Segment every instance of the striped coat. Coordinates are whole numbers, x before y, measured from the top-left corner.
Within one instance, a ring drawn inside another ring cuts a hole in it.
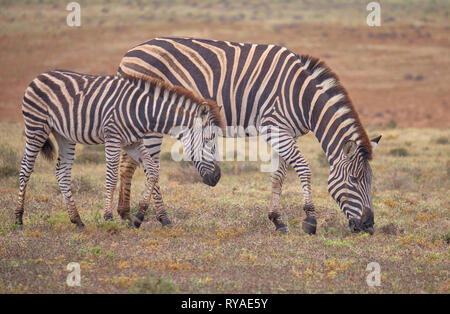
[[[316,224],[311,186],[311,172],[308,164],[296,144],[297,138],[309,132],[313,132],[321,145],[331,165],[329,182],[335,183],[329,187],[331,194],[353,225],[360,226],[373,218],[373,213],[370,194],[371,172],[368,162],[372,157],[372,148],[380,138],[370,141],[364,129],[348,95],[335,74],[320,60],[307,56],[300,56],[280,45],[249,44],[189,38],[156,38],[132,48],[123,56],[117,73],[129,77],[138,76],[155,77],[175,85],[181,85],[199,95],[213,99],[223,108],[221,114],[228,127],[255,127],[280,157],[279,167],[271,174],[272,188],[269,217],[274,223],[277,230],[284,232],[288,230],[279,213],[280,196],[287,165],[291,165],[298,174],[302,187],[306,217],[302,228],[309,233],[314,233]],[[124,153],[121,165],[124,170],[121,175],[122,182],[119,205],[125,212],[129,207],[129,193],[131,177],[135,167]],[[151,140],[150,152],[157,161],[162,138],[159,134],[153,134]],[[349,178],[357,176],[352,171],[370,174],[366,176],[361,175],[360,186],[349,188]],[[262,133],[266,126],[277,130],[276,136]],[[352,163],[342,168],[340,161],[351,158]],[[227,128],[227,136],[235,135],[233,128]]]
[[[112,199],[117,180],[120,152],[122,148],[144,165],[148,179],[148,187],[154,189],[157,178],[152,174],[159,173],[159,163],[155,164],[145,147],[146,142],[145,135],[154,132],[173,135],[182,142],[186,153],[192,158],[201,175],[209,182],[217,182],[220,177],[220,171],[214,161],[215,139],[210,129],[224,126],[216,102],[197,97],[183,88],[175,88],[154,79],[136,79],[130,80],[115,76],[97,76],[61,70],[56,70],[41,74],[31,82],[24,95],[22,108],[25,124],[26,146],[20,173],[19,201],[15,212],[17,224],[21,226],[24,207],[24,194],[38,153],[42,151],[44,157],[51,158],[54,149],[49,137],[52,132],[58,144],[58,160],[56,168],[56,176],[68,210],[71,221],[81,228],[83,224],[76,208],[70,187],[72,166],[74,158],[76,143],[89,144],[105,143],[107,169],[106,186],[105,219],[112,219]],[[166,212],[162,210],[157,213],[157,218],[164,225],[171,224]],[[143,217],[141,211],[135,224],[139,224]]]

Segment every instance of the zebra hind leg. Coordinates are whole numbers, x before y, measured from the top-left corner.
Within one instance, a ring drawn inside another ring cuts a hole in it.
[[[119,194],[119,201],[118,212],[121,217],[129,221],[129,226],[139,228],[143,220],[150,201],[150,194],[143,195],[143,200],[139,204],[139,209],[138,214],[134,217],[130,216],[130,203],[131,181],[133,175],[137,166],[140,163],[144,164],[144,170],[147,174],[144,160],[146,154],[145,149],[141,150],[142,143],[137,142],[123,147],[123,151],[120,168],[120,178],[121,182]],[[146,187],[144,193],[148,190],[149,181],[147,177]]]
[[[75,143],[71,143],[61,136],[55,133],[55,138],[57,141],[59,149],[58,150],[58,157],[55,172],[59,187],[63,196],[65,204],[66,204],[69,217],[71,222],[75,224],[79,228],[83,228],[84,225],[79,214],[74,201],[73,196],[71,189],[71,172],[74,159],[75,149]]]
[[[125,152],[127,151],[123,150],[120,166],[120,179],[119,194],[118,207],[117,209],[118,213],[123,220],[131,220],[130,215],[130,202],[131,186],[132,178],[137,167],[138,163]]]
[[[113,137],[105,139],[105,144],[106,166],[107,170],[106,173],[106,198],[104,210],[104,220],[113,220],[113,212],[112,212],[114,193],[118,179],[118,171],[120,159],[120,150],[121,152],[120,138]]]
[[[45,127],[41,130],[35,131],[31,134],[27,131],[25,152],[21,164],[21,168],[19,176],[19,187],[18,202],[14,211],[15,215],[15,223],[18,229],[23,229],[23,222],[24,204],[27,184],[34,169],[35,162],[38,155],[41,150],[46,159],[51,159],[52,155],[53,146],[48,138],[49,132]]]

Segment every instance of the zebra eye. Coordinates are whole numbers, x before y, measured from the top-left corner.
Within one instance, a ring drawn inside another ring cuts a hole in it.
[[[356,185],[358,183],[357,179],[353,176],[349,176],[349,179],[352,184]]]

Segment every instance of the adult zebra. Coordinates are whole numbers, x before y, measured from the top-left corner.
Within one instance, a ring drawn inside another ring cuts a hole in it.
[[[108,220],[113,218],[111,209],[114,190],[117,182],[120,153],[121,148],[143,164],[148,178],[148,186],[153,188],[157,178],[151,175],[159,173],[159,164],[155,164],[145,148],[146,143],[145,134],[152,132],[173,135],[181,141],[186,152],[192,159],[199,172],[206,181],[217,182],[220,177],[220,170],[214,160],[214,153],[216,149],[216,126],[223,127],[223,122],[219,112],[219,108],[215,102],[194,96],[190,91],[180,87],[173,88],[163,82],[153,79],[138,79],[130,80],[115,76],[97,76],[61,70],[56,70],[41,74],[32,81],[26,90],[23,100],[22,108],[25,125],[26,146],[21,168],[18,204],[15,213],[17,225],[23,226],[24,199],[27,183],[33,170],[35,161],[39,151],[50,160],[53,155],[53,145],[49,138],[50,133],[54,134],[59,149],[56,176],[68,210],[71,222],[80,227],[84,226],[75,205],[71,190],[71,170],[74,158],[76,143],[89,144],[105,143],[107,168],[106,183],[106,199],[103,217]],[[156,212],[157,219],[165,226],[171,223],[165,210]],[[143,213],[139,212],[137,219],[143,219]]]
[[[374,224],[371,197],[372,172],[368,162],[372,157],[372,149],[381,137],[376,138],[370,141],[348,96],[337,77],[324,63],[313,57],[297,55],[284,47],[274,45],[250,44],[187,38],[156,38],[132,48],[124,56],[118,69],[118,74],[130,77],[138,76],[155,77],[175,85],[183,86],[199,95],[213,99],[224,109],[221,113],[227,126],[257,127],[271,126],[280,129],[277,139],[267,136],[268,142],[280,158],[278,169],[271,174],[272,188],[269,218],[280,232],[287,232],[289,228],[283,223],[279,211],[281,190],[288,163],[294,168],[300,178],[304,199],[304,209],[307,216],[303,223],[303,229],[308,233],[316,233],[316,223],[310,179],[311,172],[307,162],[296,145],[296,139],[312,130],[319,141],[331,165],[328,186],[329,191],[349,220],[350,228],[354,231],[362,230],[372,233]],[[137,165],[124,152],[121,164],[121,185],[119,197],[119,211],[128,213],[131,179]],[[153,159],[158,160],[163,137],[159,134],[152,134],[149,148]],[[145,207],[149,204],[140,203],[140,207]]]

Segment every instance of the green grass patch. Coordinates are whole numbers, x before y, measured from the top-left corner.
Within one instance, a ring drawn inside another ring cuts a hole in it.
[[[91,163],[98,164],[105,163],[105,146],[103,145],[84,145],[82,150],[76,154],[74,163],[81,164]]]
[[[409,154],[408,150],[404,148],[394,148],[389,151],[389,153],[391,156],[404,157],[408,156]]]
[[[436,143],[439,144],[444,145],[449,144],[449,140],[448,137],[440,137],[436,139]]]
[[[0,147],[0,178],[4,178],[18,175],[20,170],[20,165],[21,159],[17,153],[10,147],[8,146],[3,146],[5,147]]]
[[[329,240],[324,241],[324,245],[328,246],[339,247],[350,247],[351,245],[350,241],[346,240],[333,240],[329,239]]]
[[[151,273],[144,278],[140,279],[134,284],[128,288],[128,293],[133,294],[170,294],[179,292],[179,288],[177,284],[169,277],[157,276]]]

